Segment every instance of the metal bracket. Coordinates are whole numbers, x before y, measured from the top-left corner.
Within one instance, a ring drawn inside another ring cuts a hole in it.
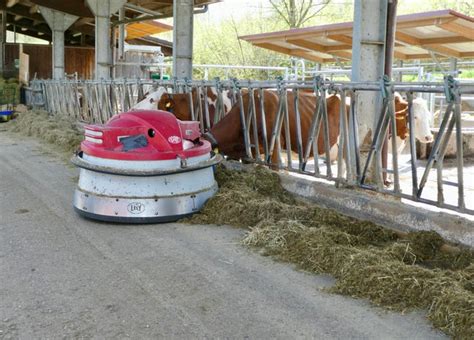
[[[444,89],[446,100],[450,103],[454,102],[456,97],[456,93],[455,92],[458,88],[458,82],[454,80],[454,78],[450,75],[444,77]]]
[[[381,80],[381,90],[382,98],[385,99],[392,99],[393,95],[393,86],[390,78],[388,75],[384,75]]]
[[[323,78],[319,75],[318,75],[314,77],[313,82],[314,92],[317,94],[319,94],[323,88],[324,82]]]

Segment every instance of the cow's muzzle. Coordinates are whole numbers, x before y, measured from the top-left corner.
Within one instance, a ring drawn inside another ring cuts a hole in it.
[[[434,140],[434,136],[432,135],[424,135],[426,136],[419,138],[421,137],[417,137],[417,139],[420,143],[425,144],[432,143]]]
[[[211,144],[212,149],[214,149],[218,147],[218,143],[217,141],[210,131],[208,131],[203,134],[203,138],[210,142]]]

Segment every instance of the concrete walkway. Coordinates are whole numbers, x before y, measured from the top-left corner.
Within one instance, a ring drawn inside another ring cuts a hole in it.
[[[74,213],[71,203],[78,172],[38,143],[9,133],[0,124],[0,338],[10,339],[67,338],[131,338],[138,339],[161,338],[249,338],[382,339],[434,339],[446,337],[433,329],[421,313],[401,314],[387,312],[370,306],[367,302],[325,293],[320,288],[331,286],[332,278],[298,272],[288,265],[275,262],[241,246],[242,230],[225,227],[173,224],[135,226],[98,223],[82,219]]]

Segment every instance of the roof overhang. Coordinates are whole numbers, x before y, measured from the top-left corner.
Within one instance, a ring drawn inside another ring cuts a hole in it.
[[[422,59],[431,58],[433,53],[444,57],[465,58],[474,58],[474,18],[451,10],[434,11],[398,16],[397,21],[396,38],[394,54],[395,59],[402,60]],[[239,38],[259,47],[320,63],[327,63],[352,59],[352,44],[353,22],[346,22],[275,32],[243,36]]]

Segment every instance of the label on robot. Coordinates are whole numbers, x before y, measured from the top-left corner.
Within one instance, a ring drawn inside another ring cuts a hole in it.
[[[177,144],[181,143],[181,138],[178,136],[175,135],[168,137],[168,142],[172,144]]]
[[[128,204],[127,209],[130,213],[135,214],[140,214],[144,212],[145,210],[145,205],[139,202],[132,202]]]

